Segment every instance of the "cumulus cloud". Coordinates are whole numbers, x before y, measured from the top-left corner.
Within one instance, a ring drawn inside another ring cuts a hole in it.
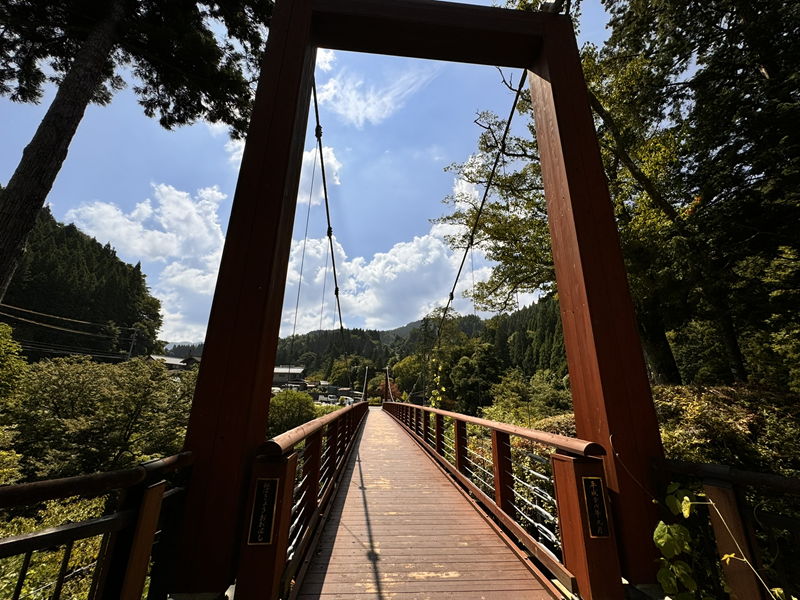
[[[375,125],[385,120],[402,107],[407,99],[425,87],[437,74],[437,68],[415,68],[399,75],[388,84],[382,87],[377,87],[371,83],[366,83],[362,76],[343,69],[334,77],[330,78],[319,90],[318,97],[320,104],[324,104],[341,118],[343,122],[361,129],[367,121]]]
[[[167,340],[196,341],[203,338],[210,304],[210,298],[214,291],[224,240],[218,214],[220,203],[227,198],[216,186],[198,190],[195,196],[165,184],[153,184],[153,199],[147,199],[136,205],[132,211],[125,213],[115,204],[97,201],[83,204],[67,213],[65,218],[102,242],[110,242],[124,260],[131,262],[143,261],[163,264],[152,291],[162,302],[164,321],[161,336]]]
[[[228,154],[228,162],[237,169],[240,167],[244,152],[245,140],[241,139],[237,139],[233,140],[229,140],[225,145],[225,149]]]
[[[321,204],[324,200],[324,193],[320,171],[318,150],[314,148],[303,152],[300,182],[298,190],[298,204],[307,205],[310,199],[312,206]],[[340,184],[339,172],[342,166],[331,147],[323,146],[323,155],[328,186]],[[313,180],[313,192],[312,189],[312,178]]]
[[[317,52],[316,66],[323,71],[329,71],[333,68],[333,64],[336,59],[335,51],[327,49],[319,48]]]
[[[421,318],[446,302],[462,257],[461,253],[452,253],[444,242],[442,226],[434,225],[428,234],[395,245],[387,251],[375,254],[372,258],[356,257],[349,259],[341,245],[335,242],[336,262],[345,327],[365,327],[375,329],[393,328]],[[291,253],[281,332],[282,336],[290,335],[297,319],[296,332],[303,333],[314,330],[338,327],[337,315],[326,238],[307,240],[299,308],[295,314],[303,241],[294,239]],[[472,312],[472,304],[461,296],[474,282],[487,280],[492,270],[482,253],[475,250],[474,261],[468,262],[457,287],[454,308],[463,314]],[[322,297],[323,285],[326,291]]]

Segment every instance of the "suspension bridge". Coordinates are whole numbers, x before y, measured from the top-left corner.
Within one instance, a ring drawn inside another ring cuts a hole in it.
[[[755,539],[737,488],[756,485],[788,493],[800,493],[797,481],[714,467],[665,461],[572,24],[567,16],[421,0],[277,0],[231,215],[184,452],[131,469],[0,488],[0,508],[26,507],[47,500],[118,492],[119,509],[106,516],[0,540],[0,558],[15,566],[10,598],[19,599],[37,554],[59,548],[61,568],[42,593],[57,600],[77,577],[90,577],[90,599],[148,599],[214,600],[232,592],[237,600],[291,598],[582,598],[589,600],[653,597],[659,563],[652,533],[661,516],[655,503],[670,472],[700,479],[720,510],[720,520],[710,515],[721,557],[731,552],[758,565]],[[568,438],[414,405],[390,402],[377,409],[358,402],[265,442],[269,404],[316,53],[318,47],[525,69],[537,131],[578,438]],[[722,564],[731,594],[740,600],[769,597],[744,560]],[[76,568],[72,549],[84,539],[101,539],[95,561]]]

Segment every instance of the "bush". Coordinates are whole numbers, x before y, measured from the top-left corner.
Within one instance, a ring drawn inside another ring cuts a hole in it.
[[[271,399],[269,410],[269,417],[268,438],[274,437],[316,418],[317,416],[314,403],[310,395],[306,393],[292,390],[283,390]]]
[[[797,394],[774,392],[751,386],[731,387],[673,386],[656,386],[653,391],[666,457],[695,462],[708,462],[733,466],[742,469],[796,477],[800,475],[800,417],[797,412],[800,399]]]
[[[196,370],[175,374],[167,371],[163,363],[139,358],[120,364],[102,364],[93,362],[87,357],[70,357],[42,361],[29,366],[13,392],[3,402],[0,425],[14,427],[13,450],[21,455],[19,466],[25,480],[62,477],[124,468],[144,461],[177,453],[182,449],[196,378]]]

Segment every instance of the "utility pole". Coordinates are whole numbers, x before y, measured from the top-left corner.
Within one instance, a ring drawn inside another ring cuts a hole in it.
[[[137,331],[138,330],[134,329],[131,341],[131,343],[127,356],[126,360],[130,360],[135,346]]]

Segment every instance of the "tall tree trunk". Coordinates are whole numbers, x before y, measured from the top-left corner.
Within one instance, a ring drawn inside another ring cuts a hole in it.
[[[666,335],[666,328],[662,319],[658,314],[637,309],[637,322],[645,360],[653,382],[657,384],[670,384],[681,385],[682,379],[674,355]]]
[[[748,382],[748,376],[733,320],[729,310],[723,310],[718,313],[717,322],[720,329],[722,339],[729,365],[734,381],[741,382]]]
[[[78,52],[53,101],[30,143],[23,152],[22,158],[0,199],[0,296],[1,301],[23,255],[28,237],[67,155],[69,146],[88,105],[102,80],[104,70],[116,40],[118,26],[125,16],[125,0],[114,0],[110,3],[108,15],[97,23]]]

